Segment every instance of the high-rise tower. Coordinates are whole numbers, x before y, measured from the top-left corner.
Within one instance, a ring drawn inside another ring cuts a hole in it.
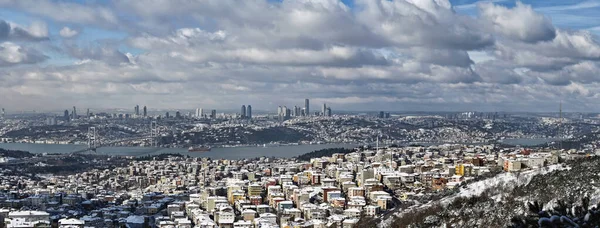
[[[63,117],[64,121],[68,121],[67,122],[70,120],[69,115],[69,111],[68,110],[64,110],[64,114]]]
[[[246,118],[248,119],[252,119],[252,106],[250,105],[248,105],[246,111]]]
[[[305,99],[305,103],[304,107],[305,113],[306,116],[310,116],[309,101],[309,99]]]
[[[76,110],[76,108],[77,107],[73,106],[72,117],[72,119],[77,119],[78,118]]]
[[[147,115],[147,108],[145,105],[143,108],[143,116],[146,117]]]
[[[241,119],[245,119],[246,117],[246,107],[247,106],[243,105],[241,107],[241,113],[240,111]]]

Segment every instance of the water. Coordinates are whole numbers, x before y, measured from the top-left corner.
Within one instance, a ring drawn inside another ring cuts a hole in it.
[[[514,139],[504,139],[499,141],[501,142],[510,145],[533,146],[534,146],[547,143],[558,140],[559,139],[551,138],[516,138]]]
[[[111,155],[141,156],[152,155],[156,155],[166,153],[176,153],[186,155],[193,157],[207,157],[213,159],[240,159],[262,157],[273,157],[288,158],[293,157],[317,150],[328,148],[337,148],[341,147],[348,148],[353,148],[357,145],[347,144],[316,144],[310,145],[305,145],[282,146],[272,147],[242,147],[220,148],[213,148],[208,152],[195,152],[191,153],[183,148],[163,148],[141,147],[103,147],[98,149],[96,153],[100,154]],[[28,151],[32,153],[68,153],[86,148],[88,145],[79,145],[41,144],[19,143],[0,143],[0,148],[16,150]]]

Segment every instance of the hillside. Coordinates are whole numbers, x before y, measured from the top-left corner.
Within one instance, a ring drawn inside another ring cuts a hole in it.
[[[1,148],[0,149],[0,157],[4,157],[19,158],[26,158],[33,157],[36,155],[26,151],[13,150],[9,150]]]
[[[310,161],[311,158],[318,158],[326,156],[331,156],[336,153],[347,154],[352,152],[356,150],[352,149],[342,148],[325,148],[327,149],[323,149],[314,151],[298,156],[298,159],[302,161]]]
[[[410,210],[406,210],[381,223],[379,227],[438,227],[442,226],[459,227],[508,227],[518,223],[516,227],[537,227],[537,222],[540,216],[536,214],[532,215],[531,211],[540,210],[548,211],[559,205],[579,205],[584,197],[590,196],[589,205],[596,205],[600,200],[600,158],[585,158],[541,170],[518,173],[508,173],[502,174],[497,177],[468,185],[460,190],[459,194]],[[527,203],[542,202],[542,206],[530,208]],[[600,214],[591,214],[596,216]]]

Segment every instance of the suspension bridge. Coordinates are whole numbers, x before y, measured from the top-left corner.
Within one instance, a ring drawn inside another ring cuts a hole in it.
[[[150,132],[144,135],[119,139],[107,142],[99,142],[97,134],[96,127],[89,127],[87,137],[88,139],[87,148],[71,152],[70,154],[77,154],[84,153],[90,151],[96,152],[98,148],[118,145],[123,143],[128,142],[146,139],[151,139],[151,146],[156,147],[158,143],[157,139],[158,135],[158,130],[156,121],[152,121],[150,124]]]
[[[95,152],[100,148],[105,147],[116,146],[126,142],[129,142],[147,139],[151,140],[150,144],[153,148],[158,146],[158,133],[159,133],[157,125],[155,121],[152,121],[150,125],[150,132],[147,134],[119,139],[111,141],[105,142],[99,142],[97,134],[96,127],[89,127],[87,137],[88,140],[86,148],[81,149],[74,151],[67,152],[59,155],[53,155],[54,158],[67,157],[76,154],[82,154],[90,151]],[[3,163],[0,163],[0,165],[11,165],[11,166],[24,164],[28,164],[42,162],[47,159],[47,155],[42,157],[38,157],[23,159],[18,159]]]

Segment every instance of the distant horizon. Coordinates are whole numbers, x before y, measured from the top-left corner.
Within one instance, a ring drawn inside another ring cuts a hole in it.
[[[338,110],[332,108],[332,114],[343,114],[347,113],[354,114],[375,114],[382,112],[393,114],[424,114],[447,113],[465,113],[469,112],[482,113],[516,114],[559,114],[559,111],[489,111],[464,110],[450,111],[446,111],[442,110],[438,111],[412,110],[398,110],[394,111],[390,110]],[[65,110],[72,111],[72,107],[67,109],[57,110],[6,110],[6,115],[21,114],[62,114]],[[167,111],[173,115],[178,111],[183,112],[180,114],[186,114],[190,113],[195,114],[195,109],[154,109],[148,108],[146,112],[156,114],[165,114]],[[95,113],[111,113],[134,114],[134,108],[128,109],[119,108],[105,109],[94,109],[90,108],[90,112]],[[277,114],[276,108],[273,110],[253,109],[253,113],[258,115],[265,114]],[[217,113],[230,114],[239,114],[240,110],[229,108],[231,109],[215,109]],[[562,114],[600,114],[600,112],[590,112],[568,111],[563,110]],[[81,109],[77,108],[78,116],[86,116],[87,108]],[[213,109],[209,108],[204,108],[203,110],[204,114],[208,114]]]

